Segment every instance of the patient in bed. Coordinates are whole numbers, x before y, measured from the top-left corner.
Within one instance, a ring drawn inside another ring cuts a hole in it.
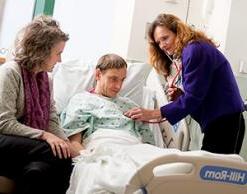
[[[178,150],[164,150],[149,144],[154,144],[154,139],[153,134],[146,123],[138,122],[124,116],[124,112],[137,105],[129,99],[118,96],[120,90],[123,82],[126,77],[127,69],[127,64],[122,58],[114,54],[109,54],[101,57],[98,62],[95,72],[96,86],[92,91],[77,94],[71,99],[68,105],[61,115],[62,126],[71,142],[80,154],[74,159],[75,165],[71,178],[70,185],[67,194],[117,193],[123,193],[125,186],[130,178],[138,167],[158,156],[162,155],[166,152],[176,151]]]

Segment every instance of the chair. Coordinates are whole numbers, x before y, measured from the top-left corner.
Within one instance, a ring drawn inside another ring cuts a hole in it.
[[[0,194],[10,194],[14,193],[15,189],[15,185],[14,181],[6,177],[2,176],[0,176]]]

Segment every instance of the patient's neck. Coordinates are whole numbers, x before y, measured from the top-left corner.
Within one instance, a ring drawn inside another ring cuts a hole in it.
[[[93,91],[92,93],[99,95],[102,95],[102,93],[99,87],[96,86]]]
[[[112,96],[107,95],[107,90],[105,90],[101,88],[96,86],[94,90],[91,91],[91,93],[97,94],[97,95],[109,98],[115,98],[115,95],[114,97]]]

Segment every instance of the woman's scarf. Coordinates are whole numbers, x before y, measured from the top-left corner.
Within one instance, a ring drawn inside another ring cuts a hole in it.
[[[21,68],[22,76],[24,84],[25,107],[24,110],[23,123],[31,127],[44,130],[47,130],[49,125],[50,105],[50,96],[49,81],[47,72],[42,72],[36,73],[36,74],[22,67]]]

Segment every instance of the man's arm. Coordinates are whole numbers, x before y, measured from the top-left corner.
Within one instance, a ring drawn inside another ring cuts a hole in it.
[[[73,135],[69,137],[68,137],[73,148],[74,148],[75,152],[77,152],[79,156],[80,151],[86,149],[82,146],[82,142],[81,133],[78,133]]]

